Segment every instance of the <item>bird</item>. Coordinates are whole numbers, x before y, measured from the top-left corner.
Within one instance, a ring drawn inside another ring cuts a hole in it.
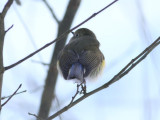
[[[76,80],[76,82],[80,83],[85,82],[86,77],[87,78],[94,79],[102,72],[105,65],[105,58],[103,54],[99,48],[100,46],[100,44],[95,35],[92,31],[87,28],[81,28],[73,32],[73,36],[70,40],[68,44],[59,52],[57,59],[57,63],[58,69],[63,76],[65,80]]]

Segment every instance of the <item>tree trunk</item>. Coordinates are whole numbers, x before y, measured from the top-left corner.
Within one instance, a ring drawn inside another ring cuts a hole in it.
[[[5,33],[4,28],[4,19],[1,13],[0,16],[0,99],[1,97],[2,89],[3,75],[3,67],[4,69],[3,64],[3,49],[4,37]],[[0,111],[1,109],[1,99],[0,101]]]
[[[52,101],[54,98],[54,94],[57,78],[58,74],[57,67],[57,56],[59,52],[64,46],[66,42],[67,38],[67,36],[65,37],[56,43],[52,57],[50,64],[48,73],[45,81],[45,85],[42,96],[41,101],[40,107],[38,115],[39,117],[44,119],[48,117]],[[64,16],[62,21],[59,24],[58,30],[58,34],[57,37],[59,36],[70,28],[75,15],[79,7],[81,0],[70,0],[68,5]]]

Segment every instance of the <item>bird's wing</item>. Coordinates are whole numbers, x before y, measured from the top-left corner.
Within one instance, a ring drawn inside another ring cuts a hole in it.
[[[101,71],[100,68],[104,59],[104,57],[100,50],[97,48],[97,50],[91,51],[84,51],[80,56],[79,62],[80,60],[80,62],[85,68],[86,69],[84,77],[88,76],[90,73],[90,75],[95,74],[95,76]],[[97,73],[92,73],[95,72]]]
[[[69,70],[73,63],[75,63],[77,60],[78,59],[76,55],[73,51],[69,50],[66,50],[64,49],[59,53],[58,60],[59,67],[65,79],[67,79],[68,74]]]

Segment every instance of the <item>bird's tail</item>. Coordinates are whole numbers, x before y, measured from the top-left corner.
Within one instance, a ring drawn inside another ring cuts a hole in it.
[[[83,81],[84,77],[83,79],[84,71],[84,67],[79,63],[74,63],[71,67],[69,71],[69,73],[67,78],[68,80],[71,79],[77,79],[81,81]]]

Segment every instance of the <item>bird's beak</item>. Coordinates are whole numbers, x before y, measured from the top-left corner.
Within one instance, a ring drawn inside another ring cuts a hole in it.
[[[72,31],[71,33],[72,33],[74,37],[75,33]]]

